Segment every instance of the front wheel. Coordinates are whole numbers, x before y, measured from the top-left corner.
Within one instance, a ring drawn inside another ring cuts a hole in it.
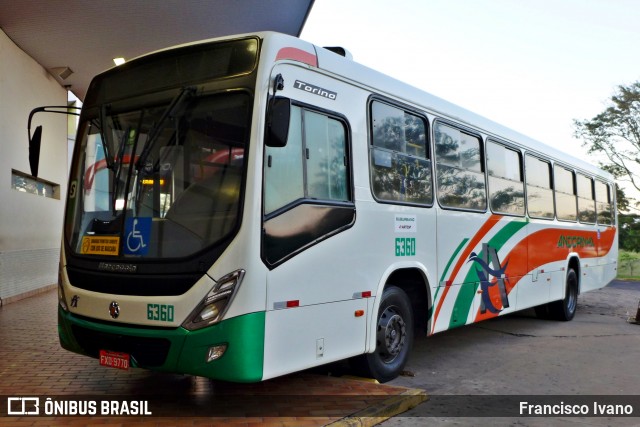
[[[549,313],[553,319],[563,321],[568,321],[572,320],[576,313],[578,296],[578,277],[575,271],[570,268],[567,273],[566,280],[565,298],[562,300],[554,302],[549,304]]]
[[[376,347],[374,352],[351,358],[352,365],[359,374],[374,378],[380,382],[387,382],[397,377],[402,371],[407,361],[413,340],[413,314],[410,301],[405,292],[398,287],[390,286],[384,290],[378,312],[376,330]]]

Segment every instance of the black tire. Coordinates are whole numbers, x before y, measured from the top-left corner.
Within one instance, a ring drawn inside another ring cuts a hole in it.
[[[410,300],[403,290],[394,286],[388,286],[383,293],[377,318],[376,339],[376,348],[374,352],[355,357],[350,360],[351,365],[358,375],[374,378],[382,383],[389,381],[397,377],[403,370],[412,347],[414,334],[413,315]]]
[[[573,319],[576,313],[578,296],[578,277],[575,271],[570,268],[567,273],[566,280],[566,290],[564,299],[559,301],[553,302],[549,304],[549,313],[552,319],[563,321],[569,321]]]

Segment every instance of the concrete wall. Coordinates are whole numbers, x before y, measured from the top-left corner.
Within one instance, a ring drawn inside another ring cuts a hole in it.
[[[36,107],[46,105],[67,105],[67,92],[47,71],[18,47],[0,29],[0,298],[5,303],[33,293],[57,282],[57,270],[68,172],[67,116],[58,114],[36,113],[32,127],[43,125],[42,144],[38,177],[60,185],[60,200],[17,191],[12,188],[12,169],[29,174],[27,123],[29,112]]]

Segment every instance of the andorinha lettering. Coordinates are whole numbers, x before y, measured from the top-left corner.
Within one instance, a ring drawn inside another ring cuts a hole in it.
[[[567,236],[561,235],[557,243],[557,247],[565,247],[569,248],[582,247],[594,247],[593,238],[589,237],[587,238],[579,236]]]

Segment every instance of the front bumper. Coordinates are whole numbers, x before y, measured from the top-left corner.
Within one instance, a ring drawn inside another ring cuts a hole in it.
[[[232,318],[200,330],[190,331],[183,328],[158,328],[115,325],[76,316],[58,307],[58,329],[61,346],[69,351],[97,358],[101,349],[131,354],[131,366],[160,371],[189,374],[220,380],[238,382],[256,382],[262,380],[263,368],[265,324],[265,312],[252,313]],[[209,347],[227,343],[227,349],[222,357],[211,362],[206,362]]]

